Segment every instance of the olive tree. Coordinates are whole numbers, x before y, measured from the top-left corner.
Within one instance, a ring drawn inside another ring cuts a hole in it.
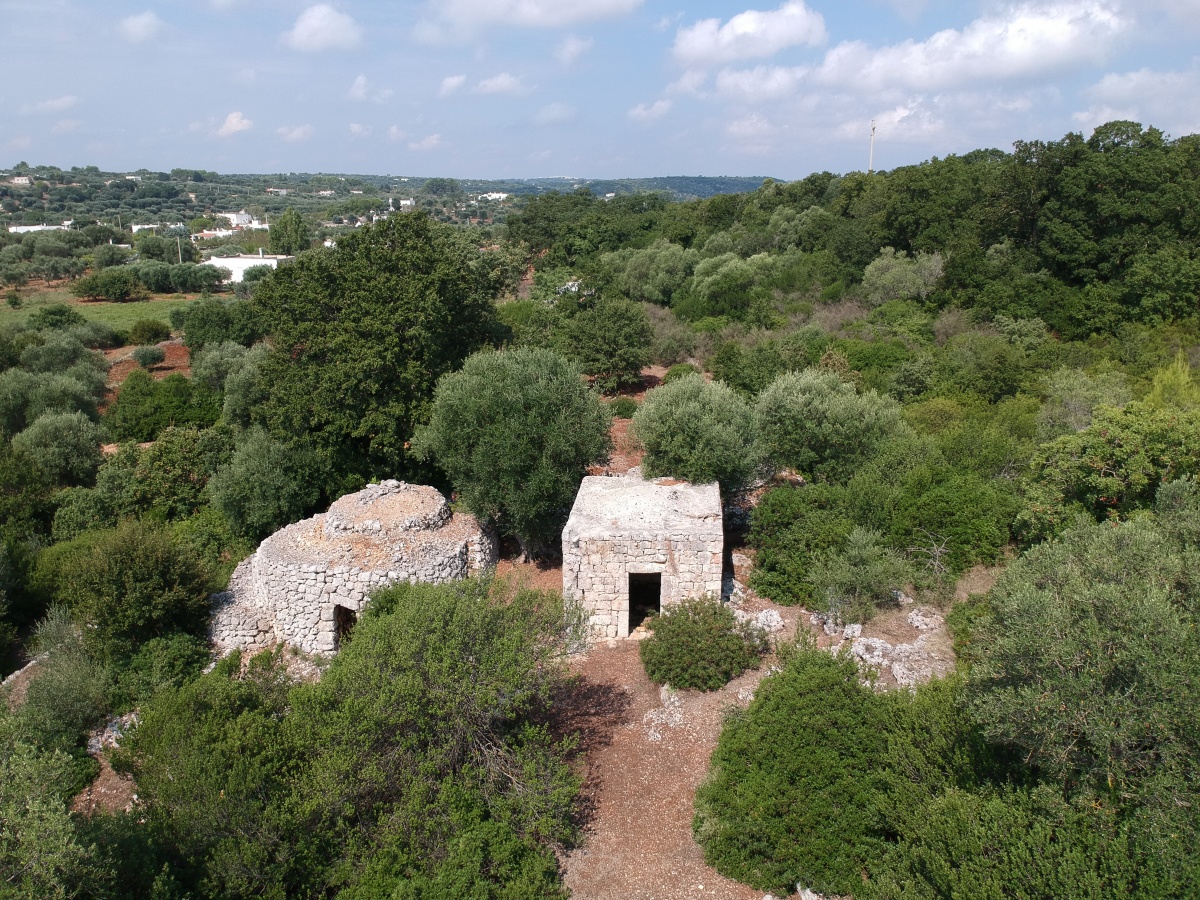
[[[470,357],[460,371],[444,376],[437,385],[429,424],[417,433],[416,452],[434,459],[446,471],[468,508],[477,515],[491,519],[520,542],[524,554],[541,551],[558,535],[587,467],[604,461],[611,449],[609,415],[598,396],[584,383],[577,367],[556,353],[542,349],[518,349],[499,352],[483,352]]]

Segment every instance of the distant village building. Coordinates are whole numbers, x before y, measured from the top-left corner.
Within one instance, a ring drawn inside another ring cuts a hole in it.
[[[415,198],[407,198],[399,200],[399,207],[401,211],[416,209],[415,208],[417,204]]]
[[[33,181],[32,177],[27,175],[18,175],[16,176],[12,176],[9,180],[13,185],[28,186],[32,185]]]
[[[8,226],[8,232],[19,234],[48,231],[52,231],[69,230],[74,221],[66,220],[60,225],[51,225],[47,224],[33,225],[12,225]]]
[[[281,196],[286,196],[290,193],[292,189],[282,188],[267,188],[265,193]]]
[[[207,260],[201,264],[228,269],[231,274],[228,283],[239,283],[243,281],[247,270],[256,266],[267,266],[275,270],[281,262],[294,260],[294,256],[265,254],[261,253],[257,255],[241,254],[230,257],[213,257]]]
[[[252,216],[244,209],[240,211],[232,213],[219,213],[215,214],[215,218],[223,218],[229,221],[230,225],[234,227],[244,227],[250,225],[254,220]]]
[[[670,479],[645,480],[637,472],[615,477],[584,477],[562,536],[564,597],[580,604],[587,614],[592,634],[596,638],[627,638],[648,616],[687,598],[721,594],[723,565],[723,521],[721,500],[717,484],[695,485]]]
[[[336,195],[336,192],[333,190],[322,190],[317,192],[317,196],[324,197],[332,197]]]
[[[478,196],[477,200],[503,201],[507,199],[509,195],[508,193],[498,192],[490,192]]]
[[[176,223],[139,224],[131,224],[132,233],[136,234],[142,231],[173,228],[177,228],[181,229],[186,228],[182,222]]]

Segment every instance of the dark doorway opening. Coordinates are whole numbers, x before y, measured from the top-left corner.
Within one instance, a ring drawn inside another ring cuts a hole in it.
[[[629,632],[631,633],[651,615],[661,612],[661,583],[662,577],[660,573],[629,574]]]
[[[340,648],[342,644],[350,635],[357,621],[357,615],[355,611],[340,605],[334,605],[334,612],[335,650]]]

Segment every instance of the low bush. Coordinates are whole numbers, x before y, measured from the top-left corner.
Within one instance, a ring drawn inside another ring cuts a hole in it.
[[[609,409],[615,418],[624,419],[631,419],[638,409],[639,405],[636,400],[630,397],[621,396],[609,401]]]
[[[738,621],[731,608],[716,598],[686,599],[648,622],[652,635],[640,644],[639,653],[648,676],[657,683],[683,689],[716,690],[748,669],[756,667],[769,646],[765,632],[752,624]]]
[[[671,366],[665,374],[662,380],[662,384],[668,384],[690,374],[696,374],[700,373],[700,369],[692,363],[678,363]]]
[[[139,319],[130,327],[128,335],[130,342],[139,345],[151,345],[169,339],[171,335],[170,328],[161,321],[149,319]]]
[[[14,448],[25,453],[45,472],[58,483],[65,485],[80,485],[90,483],[103,458],[100,447],[101,429],[82,412],[45,413],[12,439]]]
[[[117,440],[152,441],[168,426],[193,426],[204,428],[215,424],[220,415],[220,395],[203,384],[190,381],[178,373],[174,373],[157,382],[145,369],[137,369],[128,376],[122,385],[116,399],[105,413],[105,424]]]
[[[129,658],[121,660],[112,695],[113,706],[118,710],[130,708],[150,698],[163,689],[176,689],[199,676],[212,657],[206,641],[193,635],[178,632],[147,641]]]
[[[72,283],[69,291],[75,296],[87,299],[123,302],[147,299],[146,288],[133,270],[124,266],[103,269],[81,278]]]
[[[279,528],[298,520],[309,513],[320,497],[321,468],[315,453],[304,446],[289,446],[275,441],[263,430],[256,428],[247,433],[235,451],[229,463],[221,468],[209,481],[208,490],[213,506],[225,516],[239,535],[259,541]]]
[[[138,365],[144,369],[149,369],[165,360],[166,354],[163,348],[155,346],[139,346],[133,352],[133,356]]]

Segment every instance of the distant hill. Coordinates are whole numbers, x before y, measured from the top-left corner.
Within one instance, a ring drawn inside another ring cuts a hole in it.
[[[480,180],[459,179],[463,189],[470,193],[483,193],[493,191],[515,194],[538,194],[556,190],[565,192],[585,187],[600,196],[610,193],[617,195],[650,192],[661,192],[669,195],[670,199],[679,201],[708,198],[714,195],[749,192],[761,186],[767,176],[666,176],[651,178],[625,179],[594,179],[565,177],[484,181]]]

